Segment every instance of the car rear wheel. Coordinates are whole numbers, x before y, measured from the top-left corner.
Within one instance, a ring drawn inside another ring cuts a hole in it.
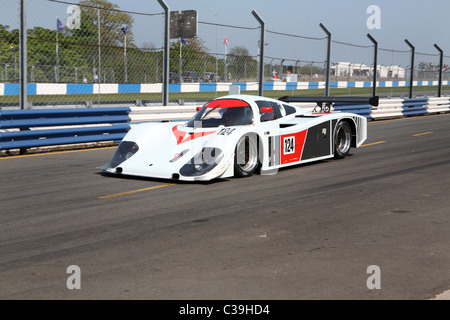
[[[337,124],[335,131],[334,140],[334,157],[338,159],[345,158],[349,153],[351,147],[351,143],[352,133],[350,125],[346,121],[342,121]]]
[[[235,152],[234,169],[236,177],[247,177],[252,175],[257,169],[259,165],[258,156],[258,144],[256,135],[245,135],[239,139],[238,143],[237,143]]]

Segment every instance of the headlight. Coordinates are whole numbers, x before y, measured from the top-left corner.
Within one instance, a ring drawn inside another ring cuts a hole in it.
[[[217,148],[205,147],[202,151],[195,156],[187,163],[180,169],[180,174],[184,176],[198,176],[203,175],[207,173],[213,169],[223,158],[223,151]]]
[[[134,142],[128,141],[122,141],[119,145],[112,158],[108,165],[111,169],[116,167],[133,156],[139,149],[138,145]]]

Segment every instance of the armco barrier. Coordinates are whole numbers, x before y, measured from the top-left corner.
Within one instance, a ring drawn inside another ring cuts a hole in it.
[[[23,149],[35,147],[70,144],[114,140],[121,140],[130,128],[130,108],[117,108],[76,109],[36,110],[8,110],[0,112],[0,150],[15,149]]]
[[[186,106],[136,107],[95,108],[28,110],[6,110],[0,112],[0,150],[28,148],[36,147],[116,140],[121,140],[129,129],[138,123],[156,121],[178,121],[190,119],[196,112],[197,105],[190,105]],[[359,114],[370,120],[411,116],[450,112],[450,98],[392,99],[381,99],[378,108],[363,104],[359,105],[350,105],[336,104],[332,107],[334,112],[347,112]],[[310,103],[292,103],[312,112],[315,105]]]
[[[334,111],[349,112],[358,114],[364,116],[368,119],[396,118],[400,117],[424,115],[445,112],[450,112],[450,98],[446,97],[442,98],[428,98],[406,99],[380,99],[379,106],[373,107],[368,104],[366,105],[348,105],[336,104],[332,107]]]

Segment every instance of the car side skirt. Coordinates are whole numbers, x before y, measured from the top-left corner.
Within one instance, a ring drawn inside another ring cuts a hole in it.
[[[298,132],[284,133],[268,137],[267,145],[268,161],[266,168],[271,169],[286,167],[292,165],[331,158],[334,156],[334,131],[336,126],[339,121],[344,120],[349,121],[354,129],[352,147],[358,147],[365,138],[362,133],[364,130],[362,121],[358,119],[348,118],[342,119],[331,119]]]

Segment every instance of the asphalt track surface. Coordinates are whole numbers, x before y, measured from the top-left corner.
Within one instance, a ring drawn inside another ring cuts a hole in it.
[[[95,149],[0,158],[0,299],[182,299],[231,300],[382,299],[429,299],[450,288],[450,195],[450,114],[373,122],[368,123],[368,139],[362,148],[352,150],[351,155],[341,160],[330,160],[283,170],[272,176],[255,175],[244,179],[228,179],[207,183],[173,183],[167,180],[105,177],[96,167],[108,162],[115,148]],[[74,264],[80,268],[81,289],[68,290],[66,283],[71,274],[66,269]],[[381,289],[369,289],[366,282],[373,274],[367,268],[374,265],[379,267]]]

